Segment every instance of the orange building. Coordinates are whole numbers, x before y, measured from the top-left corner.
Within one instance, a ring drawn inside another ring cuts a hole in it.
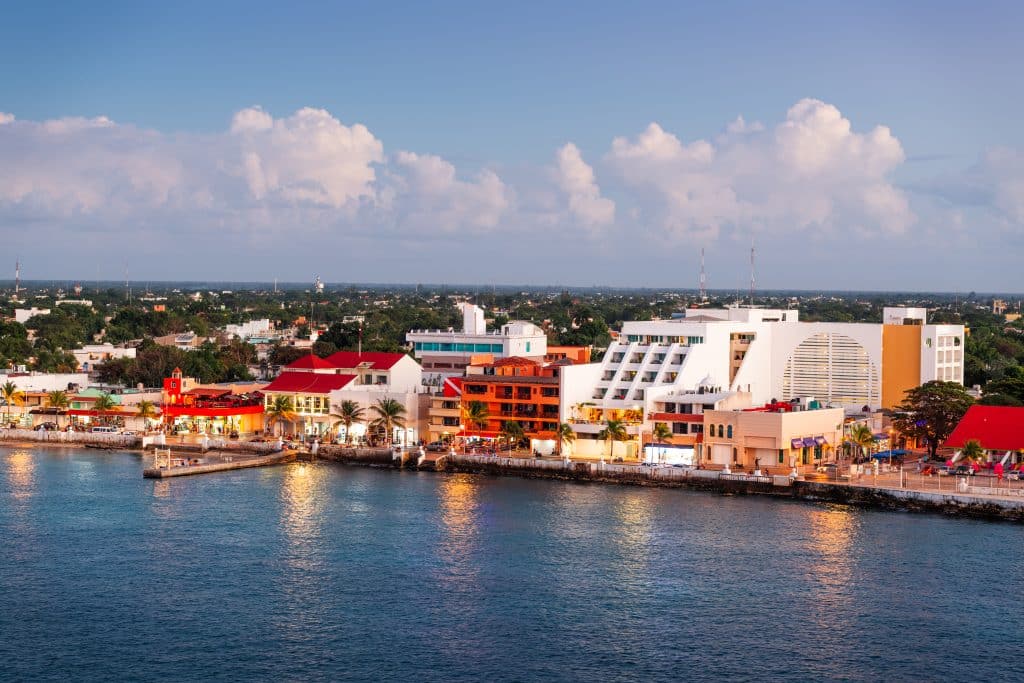
[[[487,424],[483,428],[464,426],[461,435],[491,438],[497,437],[506,421],[518,422],[529,440],[551,441],[555,439],[559,421],[559,376],[560,366],[543,364],[521,357],[502,358],[489,364],[468,366],[463,382],[461,405],[464,416],[469,403],[477,401],[485,405],[488,412]]]
[[[586,364],[591,362],[592,346],[549,346],[545,355],[545,362],[551,363],[568,359],[575,364]]]

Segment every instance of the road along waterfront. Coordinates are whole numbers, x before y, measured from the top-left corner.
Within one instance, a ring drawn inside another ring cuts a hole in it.
[[[929,515],[908,515],[831,505],[634,486],[583,486],[573,482],[398,471],[304,463],[168,480],[141,480],[139,454],[69,448],[0,449],[0,677],[19,680],[41,677],[81,680],[254,679],[381,680],[650,680],[1007,680],[1024,678],[1024,665],[1015,655],[1024,619],[1014,592],[1024,579],[1020,556],[1024,527]],[[969,639],[970,656],[939,656],[962,648]]]

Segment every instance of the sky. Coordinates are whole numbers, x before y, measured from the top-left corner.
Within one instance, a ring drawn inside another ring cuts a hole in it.
[[[1024,2],[860,2],[570,3],[548,2],[0,3],[0,280],[21,260],[23,279],[94,279],[173,280],[397,282],[696,288],[702,248],[710,289],[749,289],[751,245],[757,287],[771,289],[1020,292],[1019,259],[1024,250],[1024,89],[1020,88]]]

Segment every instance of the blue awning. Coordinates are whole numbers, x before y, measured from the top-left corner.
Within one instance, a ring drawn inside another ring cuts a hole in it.
[[[819,446],[824,445],[828,443],[826,438],[823,436],[818,436],[814,437],[815,444]]]
[[[803,440],[803,447],[813,447],[817,445],[815,439],[812,437],[805,437]]]
[[[905,455],[909,452],[901,448],[893,450],[881,451],[872,455],[873,458],[878,459],[883,459]]]

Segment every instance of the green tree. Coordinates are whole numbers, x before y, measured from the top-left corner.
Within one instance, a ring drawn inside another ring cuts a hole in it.
[[[610,419],[606,419],[604,428],[598,434],[598,438],[607,442],[609,446],[609,459],[614,459],[614,443],[618,441],[625,441],[627,437],[627,433],[625,425],[622,420]]]
[[[136,416],[142,418],[148,430],[150,420],[155,420],[157,415],[156,406],[153,402],[147,400],[143,400],[138,403],[137,408]]]
[[[948,437],[974,401],[961,384],[953,382],[931,381],[907,391],[905,400],[896,408],[899,412],[893,421],[897,429],[904,435],[926,440],[930,457],[934,459],[938,448]]]
[[[58,411],[66,411],[70,403],[69,398],[66,392],[61,390],[56,390],[48,393],[47,396],[47,403],[49,407],[54,408]],[[56,419],[59,427],[60,425],[60,413],[58,412]]]
[[[560,457],[562,454],[563,444],[572,444],[576,441],[576,436],[574,431],[570,425],[566,423],[559,423],[556,434],[558,451]]]
[[[672,431],[666,423],[657,422],[653,430],[653,436],[656,441],[660,442],[664,442],[672,437]]]
[[[404,428],[406,420],[406,408],[396,400],[389,398],[382,398],[369,408],[376,417],[369,424],[376,429],[385,432],[388,444],[393,443],[394,428]]]
[[[874,435],[870,427],[864,423],[856,423],[849,429],[849,441],[860,448],[863,456],[866,459],[870,454],[871,449],[874,444]]]
[[[985,450],[977,439],[968,439],[961,450],[961,458],[968,463],[978,462],[985,458]]]
[[[298,419],[298,415],[295,411],[291,398],[286,396],[275,396],[270,406],[265,409],[265,416],[268,424],[276,430],[276,426],[283,422],[293,423]]]
[[[0,397],[2,397],[6,406],[6,411],[7,423],[10,424],[11,412],[11,407],[16,405],[21,406],[24,400],[24,394],[12,381],[8,381],[0,387]]]
[[[480,401],[470,401],[463,409],[463,420],[467,428],[474,430],[482,430],[486,428],[490,417],[489,409],[486,404]]]
[[[525,437],[525,433],[522,426],[518,422],[511,420],[503,422],[500,432],[502,438],[507,442],[510,454],[514,447],[522,441]]]
[[[334,421],[332,424],[332,430],[336,429],[340,425],[344,425],[346,433],[345,439],[346,443],[351,443],[351,429],[353,424],[364,421],[364,410],[357,402],[350,400],[346,400],[334,409],[338,412],[329,415]]]

